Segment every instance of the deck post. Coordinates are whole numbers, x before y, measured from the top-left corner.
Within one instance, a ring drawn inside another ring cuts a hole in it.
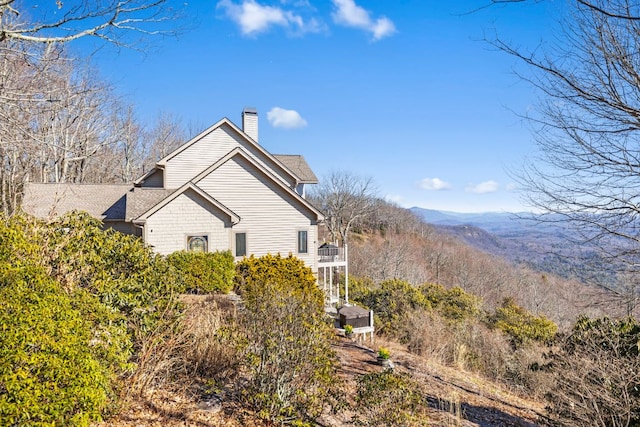
[[[349,288],[348,283],[349,279],[348,272],[348,246],[346,242],[346,240],[344,244],[344,248],[345,268],[345,304],[349,305]]]

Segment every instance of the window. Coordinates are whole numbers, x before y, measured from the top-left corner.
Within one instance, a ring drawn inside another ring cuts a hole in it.
[[[246,239],[246,233],[236,233],[235,236],[235,256],[237,257],[246,256],[247,252]]]
[[[298,231],[298,253],[308,253],[308,235],[306,230],[302,230],[304,231]]]
[[[208,252],[208,236],[187,236],[187,250],[191,252]]]

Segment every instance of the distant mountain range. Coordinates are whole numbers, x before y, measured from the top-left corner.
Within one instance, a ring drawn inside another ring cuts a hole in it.
[[[442,211],[414,207],[409,210],[426,222],[434,226],[441,231],[458,238],[470,245],[491,254],[499,256],[516,263],[524,263],[538,270],[559,274],[564,277],[568,277],[574,274],[577,266],[568,261],[572,251],[571,245],[567,245],[569,230],[559,224],[540,223],[533,220],[533,213],[461,213]]]

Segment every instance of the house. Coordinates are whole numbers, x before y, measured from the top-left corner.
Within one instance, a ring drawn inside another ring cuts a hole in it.
[[[317,183],[317,178],[301,155],[274,155],[266,151],[258,142],[258,115],[255,109],[245,108],[242,114],[242,128],[224,118],[157,162],[154,168],[130,185],[62,184],[43,184],[31,183],[26,186],[22,207],[25,212],[44,218],[62,214],[72,210],[83,210],[102,220],[106,226],[122,232],[139,236],[158,253],[167,254],[181,250],[202,251],[231,250],[237,260],[250,255],[260,256],[270,253],[293,254],[301,259],[317,273],[318,268],[318,223],[324,220],[323,214],[305,199],[306,186]]]

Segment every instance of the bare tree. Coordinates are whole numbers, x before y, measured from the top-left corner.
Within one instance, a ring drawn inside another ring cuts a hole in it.
[[[37,8],[26,2],[15,0],[1,0],[0,5],[0,43],[10,39],[40,43],[65,43],[84,37],[90,36],[118,45],[131,44],[131,40],[125,39],[129,33],[148,34],[166,34],[174,32],[167,23],[176,18],[176,11],[170,5],[169,0],[105,0],[101,1],[85,0],[73,0],[41,2]]]
[[[144,144],[143,129],[136,119],[134,113],[132,105],[127,107],[117,109],[114,121],[117,123],[120,130],[116,150],[116,156],[120,161],[120,172],[119,180],[124,183],[132,182],[136,178],[142,174],[143,165],[146,148]]]
[[[372,178],[359,176],[345,171],[335,171],[322,180],[317,189],[314,189],[310,196],[310,200],[326,215],[326,226],[331,236],[332,241],[340,240],[343,244],[347,242],[349,233],[354,225],[372,213],[375,208],[377,199],[376,194],[377,190],[373,182]]]
[[[613,18],[629,20],[640,20],[640,16],[637,12],[632,13],[629,9],[625,8],[624,3],[615,1],[610,2],[583,0],[575,0],[576,5],[588,8],[600,14]],[[472,12],[498,5],[504,5],[512,3],[540,3],[546,0],[489,0],[488,2],[473,10]]]
[[[43,149],[43,182],[83,182],[91,178],[87,173],[90,169],[90,159],[105,147],[115,143],[114,130],[111,120],[111,112],[115,106],[115,98],[111,89],[107,84],[95,77],[96,72],[79,61],[60,57],[47,73],[47,82],[43,89],[45,107],[38,116],[33,130],[34,138]]]
[[[114,178],[101,169],[99,179],[95,172],[104,164],[94,162],[95,158],[107,159],[107,152],[115,153],[113,146],[117,128],[110,124],[114,104],[111,92],[105,84],[66,55],[63,46],[79,38],[90,38],[120,46],[134,46],[148,34],[176,34],[175,22],[179,14],[168,0],[86,0],[44,1],[35,5],[19,0],[0,0],[0,207],[5,214],[11,214],[19,204],[23,186],[26,181],[82,182],[89,176],[102,182],[113,182]],[[129,179],[131,165],[127,164],[120,179]]]
[[[620,270],[640,271],[640,102],[640,4],[626,0],[572,1],[555,44],[547,43],[528,53],[498,39],[493,44],[521,60],[527,68],[521,76],[539,90],[542,96],[535,112],[527,117],[532,125],[539,149],[538,155],[530,160],[521,171],[514,173],[525,191],[530,204],[544,213],[538,216],[538,221],[567,223],[573,230],[571,242],[582,248],[581,258],[585,265],[591,265],[602,281],[604,271],[610,269],[606,276],[609,281]]]
[[[640,326],[632,319],[615,321],[605,318],[595,319],[581,318],[575,325],[572,332],[560,342],[557,350],[549,355],[554,387],[546,394],[552,418],[559,424],[567,426],[584,425],[607,427],[613,426],[622,427],[638,425],[638,417],[640,406],[638,389],[640,385],[640,359],[638,355],[638,333]]]
[[[187,132],[180,118],[168,112],[159,112],[151,128],[146,132],[145,137],[148,145],[147,149],[147,156],[145,160],[145,169],[153,167],[157,161],[163,158],[181,145],[186,142],[186,138]]]
[[[111,87],[96,77],[97,73],[83,61],[71,59],[65,55],[62,46],[39,45],[18,40],[6,40],[0,44],[0,123],[0,165],[2,209],[5,214],[11,214],[19,203],[23,184],[28,181],[43,182],[82,182],[96,178],[91,172],[93,157],[115,142],[115,130],[120,129],[111,123],[110,115],[117,104]]]
[[[110,118],[105,117],[109,132],[105,132],[104,139],[107,143],[101,145],[99,150],[93,155],[86,159],[84,167],[85,175],[90,177],[90,181],[94,183],[130,183],[136,178],[142,175],[144,161],[146,153],[146,148],[143,128],[135,116],[133,106],[117,101],[113,101],[113,106],[104,114],[111,113]]]

